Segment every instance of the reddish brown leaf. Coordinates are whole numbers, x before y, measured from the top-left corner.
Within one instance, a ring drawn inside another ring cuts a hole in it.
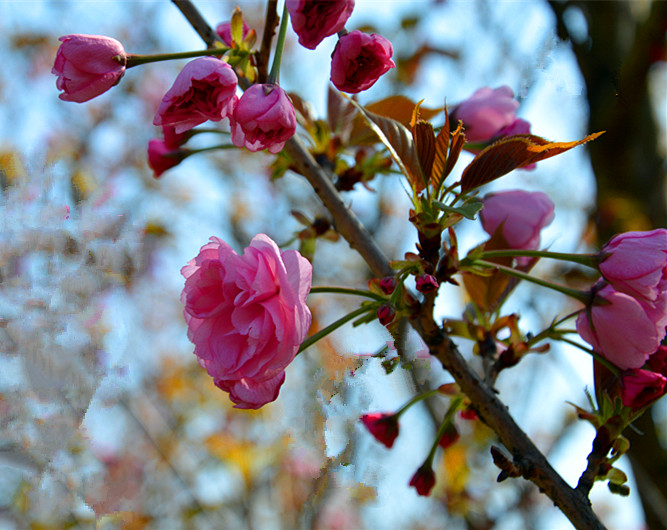
[[[574,147],[592,140],[603,134],[604,131],[592,134],[578,141],[568,142],[551,142],[543,138],[532,135],[517,135],[502,139],[482,150],[464,170],[462,175],[461,186],[464,193],[496,179],[520,167],[532,164],[562,153]]]
[[[365,106],[366,110],[374,114],[390,118],[399,122],[404,126],[409,128],[412,115],[415,107],[415,103],[405,96],[392,96]],[[369,128],[363,118],[359,116],[354,121],[353,128],[350,137],[350,143],[357,145],[364,144],[373,144],[378,140]],[[435,109],[421,108],[421,117],[427,120],[440,113],[440,109]]]
[[[445,108],[445,124],[438,134],[435,140],[435,146],[434,157],[431,171],[425,174],[429,175],[429,179],[436,193],[440,188],[445,178],[445,169],[447,161],[450,136],[449,123],[449,119],[446,107]]]
[[[410,124],[413,140],[422,171],[422,175],[425,177],[430,174],[435,154],[435,136],[433,126],[428,122],[420,119],[420,109],[421,101],[415,105]],[[421,192],[429,181],[424,179],[421,183],[416,185],[416,189],[417,193]]]
[[[443,182],[453,169],[457,161],[466,141],[463,131],[463,124],[459,121],[457,128],[452,135],[449,151],[444,171],[441,177],[441,182]]]
[[[329,126],[332,132],[338,134],[346,141],[350,133],[354,116],[357,112],[353,104],[347,98],[343,97],[339,91],[334,89],[330,84],[328,92],[327,109],[327,114]]]
[[[399,122],[393,119],[375,114],[369,111],[353,100],[350,100],[358,109],[370,128],[389,151],[392,157],[401,170],[415,187],[423,186],[424,181],[417,156],[413,139],[409,130]]]

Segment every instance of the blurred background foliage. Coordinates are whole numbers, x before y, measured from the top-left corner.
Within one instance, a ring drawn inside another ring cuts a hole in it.
[[[386,376],[379,360],[368,358],[392,339],[379,324],[343,330],[296,358],[278,400],[256,412],[236,411],[195,361],[182,318],[180,269],[213,234],[241,249],[260,231],[283,244],[305,229],[293,210],[312,220],[326,215],[305,183],[290,172],[272,181],[269,156],[229,150],[190,158],[155,181],[146,163],[147,141],[160,132],[151,123],[159,102],[184,63],[180,61],[131,69],[116,88],[84,105],[59,102],[51,69],[61,35],[72,33],[104,34],[121,40],[128,52],[141,54],[199,49],[202,43],[169,2],[68,2],[0,3],[0,46],[4,51],[0,82],[0,174],[2,219],[0,275],[0,528],[504,528],[567,527],[567,523],[533,487],[516,480],[497,485],[488,450],[493,435],[477,421],[456,420],[463,437],[439,458],[438,483],[430,499],[418,498],[407,482],[426,454],[435,429],[427,408],[416,407],[401,420],[401,435],[391,451],[377,444],[357,422],[361,412],[395,410],[414,393],[414,377],[430,387],[450,380],[427,361],[416,361],[413,372],[400,368]],[[548,2],[433,1],[380,3],[360,0],[347,28],[377,31],[393,42],[397,67],[359,100],[366,104],[398,92],[433,109],[462,100],[480,86],[511,85],[522,103],[520,115],[533,123],[533,133],[555,140],[573,140],[602,129],[608,134],[581,150],[540,164],[535,172],[518,172],[493,185],[543,190],[556,202],[557,221],[542,238],[555,251],[589,250],[619,231],[667,226],[665,193],[666,53],[667,1]],[[592,383],[589,359],[557,346],[546,355],[532,356],[499,382],[499,390],[520,423],[570,482],[583,470],[593,432],[577,423],[565,400],[585,405],[583,387]],[[664,527],[667,492],[667,416],[663,403],[642,419],[630,453],[636,484],[629,499],[612,498],[603,488],[593,489],[594,508],[611,527]],[[385,175],[352,186],[345,198],[393,259],[414,248],[414,235],[407,220],[408,198],[397,175]],[[285,88],[312,102],[313,115],[325,117],[330,37],[314,52],[299,48],[294,38],[288,41],[281,80]],[[344,241],[316,240],[314,285],[366,286],[369,272]],[[563,300],[525,286],[508,309],[521,313],[523,331],[538,330],[566,308]],[[354,308],[354,301],[315,294],[309,298],[316,330]],[[212,25],[229,19],[236,3],[204,1],[197,4]],[[466,302],[453,287],[439,297],[440,316],[458,316]],[[263,4],[241,3],[246,21],[262,35]],[[582,282],[581,271],[541,263],[541,273],[564,275],[573,283]],[[475,223],[462,228],[459,240],[470,246],[482,239]],[[213,132],[196,136],[199,147],[220,143]]]

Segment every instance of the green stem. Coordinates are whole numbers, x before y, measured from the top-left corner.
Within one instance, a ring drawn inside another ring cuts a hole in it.
[[[549,258],[572,262],[576,263],[596,269],[598,268],[599,258],[597,254],[583,254],[563,253],[537,250],[506,249],[508,250],[493,250],[481,252],[481,258],[508,257],[526,257]]]
[[[431,464],[440,441],[448,425],[451,421],[453,416],[458,409],[462,401],[462,397],[457,397],[451,401],[451,402],[444,419],[439,428],[437,432],[436,437],[430,451],[425,463],[428,462]]]
[[[382,302],[387,302],[386,298],[380,295],[368,291],[341,287],[321,286],[312,287],[309,294],[327,293],[331,293],[353,295],[361,296],[365,297]]]
[[[279,33],[276,45],[276,49],[271,69],[267,80],[267,84],[277,84],[279,78],[280,68],[288,21],[289,17],[289,13],[284,3],[282,12]]]
[[[572,340],[561,337],[559,340],[577,348],[585,352],[590,355],[596,360],[602,364],[615,375],[619,375],[619,368],[593,350],[585,347],[578,343]]]
[[[300,353],[327,335],[345,324],[359,316],[375,310],[375,308],[362,307],[348,314],[306,339],[301,345],[297,353]]]
[[[232,144],[219,144],[221,145],[216,145],[203,148],[183,150],[185,153],[184,158],[192,155],[200,153],[214,150],[229,149],[234,149],[237,147]]]
[[[553,321],[549,327],[531,338],[527,343],[530,346],[534,345],[545,339],[554,337],[554,333],[561,335],[565,333],[576,333],[576,331],[570,330],[556,330],[557,326],[579,314],[583,309],[579,309],[557,320]]]
[[[231,48],[225,47],[187,52],[182,52],[166,54],[142,55],[138,55],[128,54],[126,57],[125,67],[128,68],[149,63],[169,60],[190,58],[211,55],[223,55]]]
[[[492,262],[488,262],[484,260],[475,259],[470,261],[472,264],[492,269],[496,269],[506,274],[559,292],[576,299],[586,305],[590,303],[591,299],[590,293],[570,288],[563,285],[552,282],[535,277],[521,271]]]
[[[403,406],[395,413],[396,419],[413,405],[418,402],[422,400],[430,397],[437,394],[439,391],[436,387],[436,389],[431,390],[424,393],[416,396],[409,401]]]

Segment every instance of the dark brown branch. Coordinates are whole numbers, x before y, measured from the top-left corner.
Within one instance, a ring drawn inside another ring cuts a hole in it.
[[[198,34],[209,48],[214,47],[216,42],[221,42],[220,38],[210,25],[208,24],[199,11],[192,3],[190,0],[171,0],[181,12],[193,28]]]
[[[265,22],[261,45],[259,52],[256,56],[258,75],[258,83],[265,83],[268,77],[268,68],[270,56],[272,40],[279,21],[277,13],[277,0],[268,0],[267,4]]]

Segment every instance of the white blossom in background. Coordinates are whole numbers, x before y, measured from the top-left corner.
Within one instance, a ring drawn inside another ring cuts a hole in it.
[[[22,478],[34,488],[32,504],[45,513],[71,509],[72,502],[63,502],[63,496],[76,495],[63,468],[72,468],[72,447],[78,443],[79,426],[104,375],[102,362],[104,329],[102,322],[105,295],[127,282],[142,265],[137,260],[140,238],[126,218],[118,215],[117,207],[106,207],[104,197],[93,195],[74,206],[68,192],[69,178],[58,175],[55,168],[29,171],[29,176],[21,167],[0,173],[3,188],[0,194],[0,280],[0,461],[10,478],[0,481],[0,498],[9,499]]]

